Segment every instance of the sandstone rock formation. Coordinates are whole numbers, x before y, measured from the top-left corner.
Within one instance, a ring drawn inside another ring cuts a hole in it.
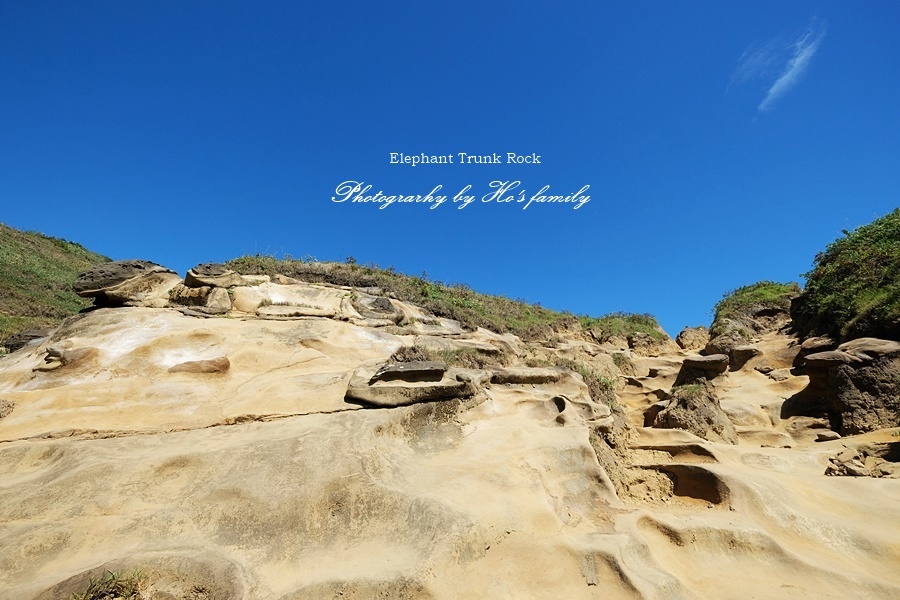
[[[207,278],[202,302],[189,306],[99,308],[68,320],[46,338],[0,359],[0,598],[55,600],[83,591],[93,577],[142,570],[152,581],[154,598],[217,598],[227,600],[297,600],[307,598],[774,598],[896,598],[900,592],[900,513],[896,487],[891,429],[816,443],[830,422],[819,417],[780,416],[784,398],[806,386],[806,376],[789,372],[797,341],[778,331],[759,335],[754,363],[787,374],[778,382],[751,368],[725,373],[729,357],[684,357],[678,349],[651,357],[563,335],[551,345],[479,329],[474,331],[372,289],[242,277],[243,284],[229,287]],[[893,357],[883,344],[842,348],[860,361],[835,367],[859,369]],[[845,444],[855,453],[834,468],[859,477],[825,478],[827,459],[841,457]],[[645,414],[659,402],[654,420],[673,428],[644,427]],[[212,310],[207,299],[224,293],[233,304]],[[675,387],[676,378],[691,371],[694,383]],[[286,307],[282,315],[260,309]]]
[[[845,435],[870,431],[881,428],[900,426],[900,342],[870,338],[860,338],[840,345],[836,350],[805,355],[804,363],[810,379],[808,394],[811,402],[818,402],[830,419],[833,429]]]
[[[737,434],[727,415],[723,412],[711,386],[707,383],[678,386],[672,389],[672,397],[667,406],[656,415],[652,426],[659,428],[682,429],[706,440],[731,444],[738,444]]]
[[[77,294],[83,297],[94,298],[97,306],[131,306],[162,307],[168,303],[168,293],[172,288],[181,283],[180,277],[171,270],[149,261],[139,260],[127,260],[102,264],[80,274],[73,286]]]
[[[707,328],[703,326],[697,327],[685,327],[677,336],[675,341],[679,347],[685,350],[699,350],[705,348],[709,341],[709,332]]]

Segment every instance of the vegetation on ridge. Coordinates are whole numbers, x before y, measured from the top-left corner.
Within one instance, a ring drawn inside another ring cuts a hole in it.
[[[714,319],[710,329],[710,337],[722,334],[725,327],[724,323],[726,319],[739,320],[751,313],[755,313],[767,309],[778,309],[786,311],[790,310],[791,300],[800,293],[800,286],[795,282],[781,283],[769,281],[761,281],[756,283],[738,288],[727,292],[715,306]]]
[[[89,251],[79,244],[33,232],[19,231],[0,223],[0,320],[0,346],[10,337],[27,329],[43,327],[54,324],[90,305],[90,301],[77,296],[72,289],[72,284],[79,273],[93,266],[111,260],[106,257]]]
[[[796,302],[792,315],[796,327],[801,334],[828,335],[836,339],[844,340],[867,336],[894,339],[900,339],[900,208],[852,232],[844,231],[844,236],[829,244],[826,249],[815,257],[813,269],[804,275],[807,280],[805,291]]]
[[[471,329],[479,327],[502,333],[512,333],[526,340],[545,339],[557,332],[566,331],[574,333],[583,332],[603,341],[614,336],[626,337],[635,333],[646,333],[657,339],[663,338],[664,334],[652,316],[617,313],[603,317],[577,317],[571,313],[555,311],[519,300],[479,293],[463,284],[447,284],[430,280],[425,276],[420,277],[404,275],[391,269],[384,269],[371,265],[359,265],[350,258],[346,264],[304,261],[287,257],[283,259],[262,255],[240,257],[225,263],[228,267],[242,274],[282,275],[313,283],[324,283],[361,288],[379,288],[384,293],[406,302],[420,306],[439,317],[454,319]]]

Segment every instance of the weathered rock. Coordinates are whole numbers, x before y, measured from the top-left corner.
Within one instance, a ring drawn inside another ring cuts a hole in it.
[[[900,353],[900,342],[873,338],[859,338],[844,343],[838,346],[838,350],[849,354],[864,361],[868,361],[883,355]]]
[[[207,286],[227,288],[244,285],[246,284],[239,274],[219,263],[203,263],[194,267],[187,272],[184,279],[184,283],[187,287],[196,288]]]
[[[403,312],[397,308],[389,298],[381,296],[379,297],[370,297],[356,298],[352,301],[351,305],[363,318],[380,320],[385,319],[394,324],[399,324],[404,316]]]
[[[657,338],[646,333],[636,333],[628,336],[626,341],[629,348],[638,356],[655,357],[661,354],[677,352],[678,346],[666,335]]]
[[[226,373],[230,368],[230,362],[228,358],[223,356],[212,359],[192,361],[187,361],[173,366],[168,369],[168,373]]]
[[[263,318],[288,318],[311,317],[332,317],[336,315],[334,310],[319,307],[307,306],[283,305],[270,305],[261,307],[256,311],[257,315]]]
[[[155,263],[141,260],[130,260],[101,264],[80,274],[72,286],[78,296],[94,298],[95,305],[112,307],[119,306],[147,307],[160,308],[167,304],[169,291],[181,282],[180,277],[172,271]]]
[[[768,413],[759,406],[745,402],[734,402],[720,403],[721,408],[732,424],[740,426],[765,427],[772,427],[772,421]]]
[[[4,343],[5,347],[10,352],[15,352],[29,345],[36,343],[52,334],[53,329],[49,328],[33,329],[21,332],[7,339]]]
[[[730,365],[732,370],[735,371],[739,370],[744,367],[748,361],[757,356],[761,355],[761,350],[755,346],[749,345],[742,345],[732,349],[730,353]]]
[[[875,429],[900,425],[900,342],[870,338],[863,338],[840,345],[838,350],[815,353],[804,357],[810,383],[798,396],[802,396],[808,413],[817,408],[828,415],[832,429],[844,435],[867,432]]]
[[[824,442],[838,440],[842,437],[839,433],[832,431],[825,431],[823,432],[818,432],[816,435],[816,442]]]
[[[774,381],[779,382],[785,381],[790,378],[790,369],[775,369],[765,374]]]
[[[810,368],[821,369],[825,369],[843,364],[859,363],[864,362],[858,357],[842,351],[826,351],[808,355],[805,358],[805,365]]]
[[[169,294],[169,298],[170,304],[181,306],[205,306],[213,288],[209,286],[197,287],[189,287],[182,284],[178,284],[172,288]]]
[[[384,367],[359,367],[351,378],[346,394],[349,399],[385,407],[401,406],[424,402],[472,397],[477,391],[476,380],[466,373],[454,368],[448,368],[438,381],[408,381],[400,379],[382,380],[373,378]]]
[[[836,476],[859,476],[893,478],[900,478],[900,442],[878,442],[869,443],[847,448],[834,457],[829,458],[829,464],[825,471],[825,475]]]
[[[658,413],[653,424],[654,428],[682,429],[711,441],[738,444],[738,437],[733,425],[721,408],[718,400],[709,384],[696,384],[691,385],[672,387],[672,400],[668,407]]]
[[[676,344],[683,349],[688,350],[699,350],[705,348],[709,342],[710,338],[708,329],[702,325],[698,327],[685,327],[677,336],[675,340]]]
[[[494,370],[491,377],[491,383],[498,384],[543,384],[559,381],[561,374],[558,370],[547,368],[508,367]]]
[[[73,348],[70,342],[51,346],[47,350],[47,354],[44,358],[44,364],[39,366],[34,369],[36,371],[51,371],[69,365],[87,360],[96,357],[99,353],[98,349],[93,347]]]
[[[263,301],[267,299],[256,287],[237,287],[232,289],[232,306],[233,310],[254,314],[256,313]]]
[[[829,351],[835,349],[837,344],[831,338],[825,337],[814,337],[806,340],[801,344],[797,354],[793,362],[793,366],[801,368],[805,366],[805,359],[808,355]]]
[[[704,351],[707,355],[714,355],[718,354],[729,355],[732,349],[736,347],[746,345],[751,341],[750,336],[750,331],[742,327],[737,324],[725,319],[727,326],[722,332],[715,336],[711,336],[710,340],[706,345]]]
[[[836,344],[831,338],[825,337],[815,337],[805,340],[801,345],[801,350],[806,351],[809,353],[814,353],[818,351],[824,351],[834,349]]]
[[[720,354],[705,356],[697,355],[686,357],[683,362],[682,366],[676,378],[675,386],[679,386],[698,382],[701,380],[710,380],[723,373],[728,369],[729,359],[727,355]]]
[[[400,380],[409,382],[430,381],[440,381],[448,368],[447,363],[436,361],[409,361],[389,364],[382,367],[373,375],[369,382],[370,385],[378,381],[389,381]]]
[[[12,411],[14,407],[13,403],[5,399],[0,399],[0,419],[2,419],[9,415]]]
[[[216,312],[224,313],[230,311],[232,307],[232,302],[228,290],[224,289],[220,287],[216,287],[211,290],[206,302],[206,308]]]
[[[643,416],[644,420],[643,427],[653,427],[659,414],[669,406],[671,399],[666,399],[655,402],[645,409]]]

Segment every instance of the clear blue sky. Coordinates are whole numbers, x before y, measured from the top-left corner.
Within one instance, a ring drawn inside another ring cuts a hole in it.
[[[893,1],[613,2],[0,2],[0,222],[76,241],[115,259],[146,258],[182,272],[198,262],[221,261],[250,252],[368,262],[570,311],[596,315],[618,310],[653,313],[673,336],[683,325],[709,323],[711,307],[727,290],[762,279],[798,280],[827,242],[900,206],[900,5]],[[461,209],[450,200],[434,209],[422,204],[332,203],[339,183],[362,180],[388,195],[426,195],[438,184],[450,198],[469,184],[476,201]],[[549,184],[549,194],[570,195],[589,184],[585,205],[482,202],[492,181],[519,181],[527,199]],[[460,153],[540,155],[540,165],[459,164]],[[389,164],[390,153],[454,155],[454,164],[420,165]]]

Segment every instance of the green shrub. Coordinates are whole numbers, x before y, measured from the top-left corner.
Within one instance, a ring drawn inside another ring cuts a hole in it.
[[[804,275],[807,280],[805,291],[795,304],[792,316],[796,327],[801,334],[827,335],[842,340],[868,336],[900,340],[900,208],[890,213],[851,232],[844,231],[844,236],[829,244],[825,251],[816,256],[813,269]]]

